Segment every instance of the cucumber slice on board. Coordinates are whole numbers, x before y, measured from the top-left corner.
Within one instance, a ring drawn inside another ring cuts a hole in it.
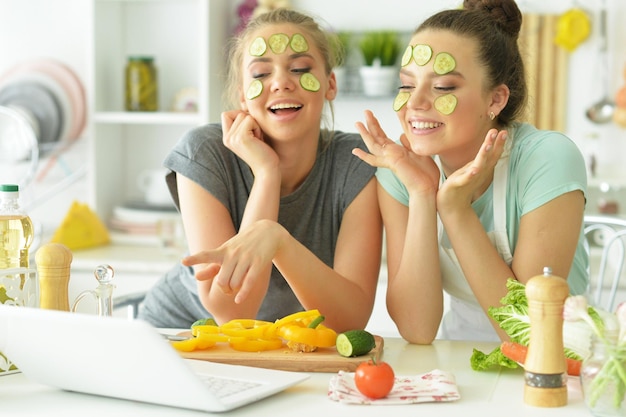
[[[298,33],[294,33],[296,34],[293,34],[290,42],[290,46],[293,51],[297,53],[302,53],[308,51],[309,48],[308,43],[304,37],[304,36]]]
[[[280,54],[284,52],[289,44],[289,38],[286,34],[282,33],[278,33],[270,36],[268,41],[270,49],[276,54]]]
[[[300,84],[304,89],[308,91],[315,92],[319,90],[321,86],[320,82],[319,81],[313,74],[309,73],[304,73],[300,78]]]
[[[448,94],[437,97],[434,101],[434,108],[444,115],[448,115],[452,113],[456,107],[458,101],[456,96],[452,94]]]
[[[267,49],[267,45],[263,37],[258,37],[250,44],[249,51],[250,55],[255,56],[261,56],[265,53]]]
[[[263,85],[261,81],[257,79],[258,80],[253,80],[249,86],[246,93],[246,97],[249,101],[257,97],[262,93],[263,89]]]
[[[410,97],[410,93],[406,91],[402,91],[398,93],[394,99],[393,104],[393,110],[397,112],[398,111],[407,103]]]
[[[454,70],[456,66],[456,62],[453,56],[448,53],[444,52],[439,52],[436,56],[434,61],[433,68],[436,74],[443,75],[448,73]]]
[[[337,351],[341,356],[348,357],[360,356],[369,353],[374,348],[376,344],[374,336],[365,330],[351,330],[338,334],[336,341],[336,347]]]
[[[417,65],[422,66],[427,64],[430,60],[432,56],[432,49],[429,45],[419,44],[413,47],[413,58]]]

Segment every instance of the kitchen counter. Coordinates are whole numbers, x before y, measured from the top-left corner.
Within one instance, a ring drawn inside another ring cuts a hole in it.
[[[543,408],[526,405],[523,400],[524,384],[524,374],[521,369],[513,370],[508,369],[478,372],[471,369],[469,360],[474,347],[487,353],[498,344],[482,342],[463,342],[438,340],[427,346],[412,345],[399,338],[386,338],[383,359],[392,365],[397,375],[415,375],[438,369],[453,372],[461,395],[460,401],[387,406],[365,405],[348,405],[335,402],[327,398],[328,384],[332,373],[312,373],[311,378],[272,397],[221,415],[244,416],[286,416],[293,417],[322,416],[363,417],[387,414],[397,416],[436,415],[440,417],[470,415],[520,417],[586,417],[591,415],[584,404],[578,377],[570,377],[568,381],[568,403],[565,407]],[[92,415],[131,415],[135,417],[148,416],[200,416],[206,413],[67,392],[30,382],[22,373],[0,377],[0,402],[3,415],[37,416],[44,415],[62,415],[66,417]]]

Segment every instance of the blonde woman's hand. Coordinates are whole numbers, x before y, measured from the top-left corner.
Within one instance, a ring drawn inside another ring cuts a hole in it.
[[[261,220],[254,223],[236,235],[214,250],[203,251],[183,258],[182,264],[186,266],[197,266],[195,275],[197,280],[202,281],[213,280],[213,285],[219,287],[223,293],[233,295],[235,303],[242,303],[252,291],[260,285],[268,286],[269,273],[273,260],[284,241],[283,237],[287,234],[286,230],[276,222],[268,220]],[[262,279],[266,281],[261,284]]]
[[[389,168],[401,181],[410,192],[415,191],[419,192],[426,191],[431,192],[437,190],[439,184],[440,172],[436,164],[430,156],[421,156],[413,152],[405,134],[401,135],[399,145],[388,137],[371,111],[367,110],[365,114],[367,127],[359,121],[355,125],[370,153],[365,152],[357,147],[352,153],[371,166]]]
[[[439,211],[463,207],[467,208],[474,201],[488,188],[492,181],[495,167],[503,152],[508,134],[505,130],[490,129],[474,160],[470,162],[450,175],[443,184],[437,195],[437,206]]]
[[[256,176],[265,170],[270,170],[277,169],[279,161],[276,153],[264,140],[264,136],[260,127],[256,121],[249,113],[239,110],[222,112],[221,118],[223,133],[223,142],[225,146],[246,162]]]

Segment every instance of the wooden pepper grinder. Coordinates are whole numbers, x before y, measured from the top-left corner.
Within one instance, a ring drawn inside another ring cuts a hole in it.
[[[525,379],[524,402],[530,405],[542,407],[558,407],[566,405],[568,400],[567,387],[567,367],[563,342],[563,309],[565,300],[569,294],[569,288],[565,279],[553,275],[550,267],[544,267],[544,275],[535,276],[528,281],[525,292],[528,300],[528,311],[530,322],[530,337],[528,351],[524,366],[525,370]]]
[[[69,311],[68,289],[70,276],[70,266],[72,259],[72,253],[65,245],[58,243],[47,243],[39,248],[36,253],[35,259],[37,268],[40,300],[39,307],[43,309],[51,309],[56,310]]]

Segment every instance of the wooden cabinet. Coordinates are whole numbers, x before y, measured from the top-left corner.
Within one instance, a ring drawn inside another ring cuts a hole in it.
[[[185,131],[195,126],[219,120],[225,60],[224,51],[229,30],[229,18],[232,7],[227,0],[91,0],[87,88],[89,113],[88,133],[90,138],[88,186],[90,203],[102,219],[108,219],[114,206],[136,198],[139,193],[135,179],[142,170],[160,167],[167,153]],[[128,112],[124,110],[125,70],[127,60],[130,55],[153,56],[157,67],[159,110],[155,112]],[[197,110],[189,112],[171,111],[174,98],[180,90],[190,88],[197,90]]]

